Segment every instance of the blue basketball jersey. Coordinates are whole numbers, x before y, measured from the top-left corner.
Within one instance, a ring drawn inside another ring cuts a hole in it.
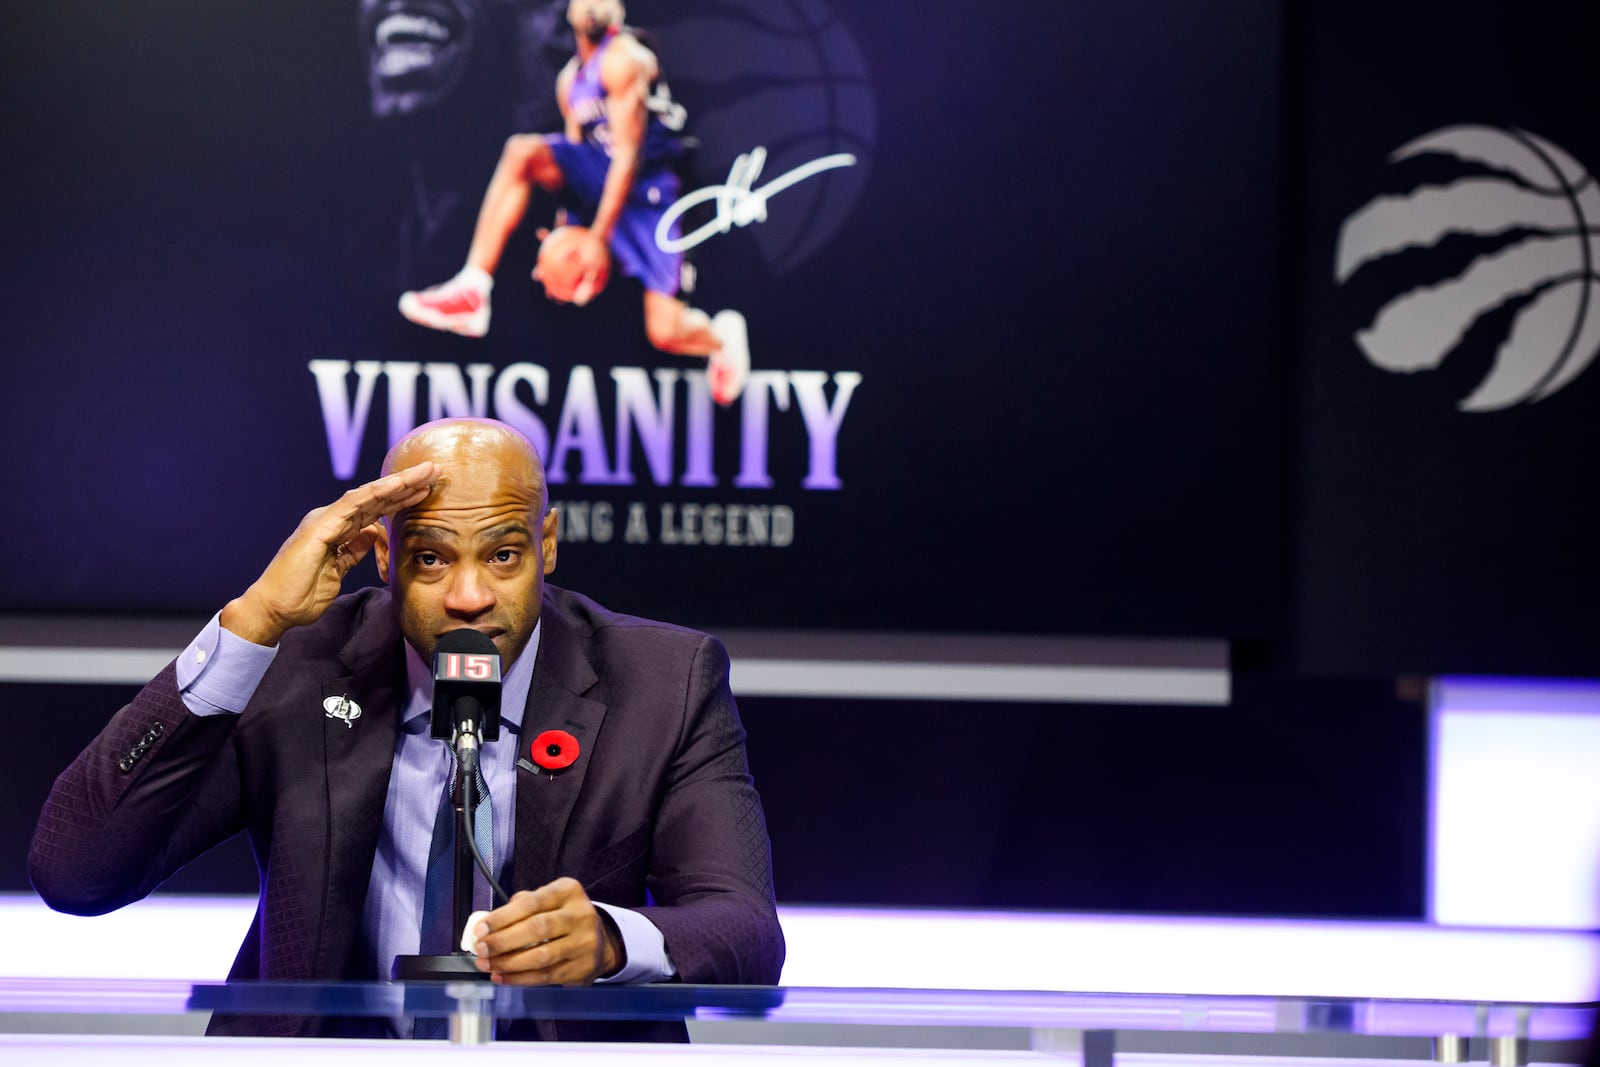
[[[647,102],[648,120],[638,168],[609,246],[623,273],[640,280],[646,288],[675,296],[680,288],[682,254],[661,250],[655,236],[658,223],[679,194],[680,181],[670,164],[684,154],[685,146],[680,137],[686,114],[673,100],[664,80],[654,80]],[[600,200],[608,170],[610,139],[606,94],[600,78],[601,59],[619,33],[614,29],[605,37],[589,60],[578,67],[567,97],[568,112],[582,130],[582,139],[575,144],[558,135],[549,139],[550,149],[563,174],[565,195],[575,222],[588,225]],[[680,235],[676,221],[670,228],[671,237]]]
[[[601,64],[606,51],[620,34],[614,28],[605,36],[589,59],[578,67],[568,93],[567,109],[580,128],[583,140],[605,150],[611,146],[606,93],[601,80]],[[644,160],[665,159],[680,155],[684,149],[680,138],[686,118],[685,110],[673,100],[669,88],[659,76],[651,83],[647,102],[647,126],[641,153]]]

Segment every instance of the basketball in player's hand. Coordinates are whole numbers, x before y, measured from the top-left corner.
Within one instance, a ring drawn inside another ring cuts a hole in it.
[[[578,260],[578,244],[588,233],[586,228],[578,226],[562,226],[551,231],[541,244],[533,277],[543,285],[548,296],[554,300],[567,303],[578,302],[579,295],[584,295],[583,303],[591,300],[603,290],[609,280],[610,266],[609,257],[596,276],[586,295],[579,292],[583,279],[582,270]]]

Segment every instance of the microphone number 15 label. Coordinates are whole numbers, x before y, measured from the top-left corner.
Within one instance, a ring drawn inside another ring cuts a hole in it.
[[[498,657],[484,654],[447,653],[442,656],[441,668],[438,677],[449,679],[460,679],[489,681],[498,679]]]

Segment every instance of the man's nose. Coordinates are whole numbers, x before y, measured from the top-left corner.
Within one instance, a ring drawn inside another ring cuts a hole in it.
[[[492,608],[495,603],[493,591],[480,568],[469,563],[454,568],[444,602],[445,609],[450,613],[463,616],[476,616]]]

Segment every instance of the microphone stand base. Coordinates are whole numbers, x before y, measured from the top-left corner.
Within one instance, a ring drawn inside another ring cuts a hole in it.
[[[414,983],[444,983],[444,994],[454,1005],[447,1019],[439,1014],[436,1002],[429,1003],[437,994],[422,988],[408,989],[405,994],[407,1013],[415,1015],[415,1037],[447,1037],[452,1044],[486,1044],[494,1039],[495,1021],[492,1011],[496,991],[488,974],[477,970],[472,955],[457,953],[443,956],[401,956],[396,958],[391,974],[395,981]]]
[[[464,953],[427,956],[420,955],[395,957],[390,979],[396,981],[473,981],[490,982],[490,974],[476,969],[475,956]]]

